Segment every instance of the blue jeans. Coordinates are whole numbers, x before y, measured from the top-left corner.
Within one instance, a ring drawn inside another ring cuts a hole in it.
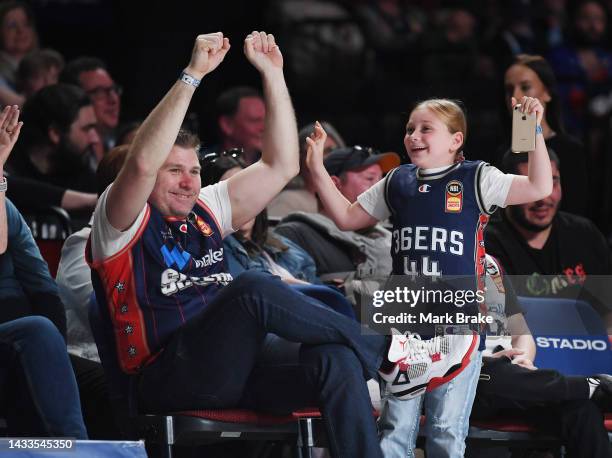
[[[257,272],[246,272],[217,294],[206,309],[175,332],[159,357],[141,371],[138,382],[138,401],[140,411],[158,412],[205,408],[243,407],[279,414],[288,413],[298,408],[316,405],[321,408],[327,431],[332,455],[336,457],[382,457],[365,379],[375,376],[387,350],[387,337],[378,335],[363,335],[358,323],[327,308],[294,291],[277,277]],[[268,332],[300,344],[297,362],[259,358]]]
[[[10,433],[21,436],[29,435],[73,437],[79,439],[88,439],[82,416],[78,389],[64,340],[54,324],[46,318],[39,316],[29,316],[0,324],[0,382],[3,388],[8,388],[5,413]]]
[[[396,457],[406,457],[413,458],[423,403],[425,407],[426,422],[425,426],[426,440],[426,453],[429,458],[453,458],[464,457],[465,441],[469,427],[469,419],[480,372],[482,355],[480,351],[468,366],[456,377],[449,382],[420,397],[405,402],[390,395],[383,396],[383,405],[379,422],[379,427],[381,434],[381,446],[385,458]]]

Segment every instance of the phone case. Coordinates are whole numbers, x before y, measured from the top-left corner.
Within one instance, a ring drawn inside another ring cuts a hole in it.
[[[520,105],[516,104],[513,110],[512,123],[512,131],[511,150],[516,153],[533,151],[535,150],[536,128],[536,117],[535,113],[533,114],[522,113],[520,110]]]

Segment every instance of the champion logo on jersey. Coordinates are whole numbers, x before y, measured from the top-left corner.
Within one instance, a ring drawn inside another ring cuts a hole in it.
[[[418,187],[418,191],[422,193],[427,193],[430,191],[431,185],[427,184],[423,184]]]
[[[463,195],[463,185],[460,181],[456,180],[451,180],[446,185],[445,208],[445,212],[450,213],[459,213],[462,211]]]

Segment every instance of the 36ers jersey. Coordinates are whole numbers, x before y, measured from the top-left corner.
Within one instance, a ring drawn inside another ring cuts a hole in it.
[[[393,230],[391,251],[394,275],[455,276],[482,276],[484,272],[484,251],[483,232],[492,209],[484,208],[480,190],[480,177],[485,163],[480,161],[462,161],[438,172],[426,174],[412,164],[397,167],[386,177],[385,198],[392,215]]]
[[[220,288],[233,279],[225,267],[221,230],[214,216],[202,201],[198,201],[187,219],[166,218],[154,207],[148,204],[140,228],[126,247],[116,254],[101,262],[92,263],[92,280],[102,319],[112,323],[118,357],[122,370],[127,373],[134,373],[149,362],[163,347],[174,331],[204,309]],[[90,263],[90,247],[88,242],[86,254]]]

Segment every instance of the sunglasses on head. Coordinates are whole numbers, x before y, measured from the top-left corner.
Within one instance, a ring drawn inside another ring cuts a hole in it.
[[[352,147],[352,149],[351,156],[357,154],[364,158],[368,158],[368,157],[380,154],[380,151],[372,147],[366,147],[358,145],[356,145]]]
[[[244,152],[242,148],[231,148],[233,149],[226,150],[219,152],[216,151],[207,153],[202,156],[201,161],[202,163],[211,164],[215,162],[222,157],[229,157],[235,159],[240,159],[243,153]]]

